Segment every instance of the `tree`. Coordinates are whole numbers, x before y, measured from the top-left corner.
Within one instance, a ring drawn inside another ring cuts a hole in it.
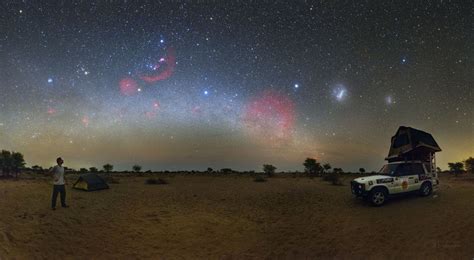
[[[322,164],[324,165],[322,166],[325,172],[328,173],[331,168],[332,168],[330,164],[328,163],[324,163],[326,164]]]
[[[472,157],[470,157],[464,161],[466,171],[469,173],[470,173],[474,174],[474,158]]]
[[[263,166],[263,170],[266,175],[270,177],[271,177],[275,174],[275,170],[278,169],[274,166],[269,164],[264,164]]]
[[[23,169],[25,165],[23,154],[22,154],[18,152],[11,152],[6,150],[2,150],[0,153],[0,168],[4,176],[9,176],[13,172],[17,178],[21,169]]]
[[[448,163],[448,166],[451,172],[455,174],[455,176],[456,176],[464,171],[464,164],[461,162],[458,162],[454,163]]]
[[[343,169],[341,168],[334,168],[333,171],[335,174],[342,174],[343,173]]]
[[[307,158],[303,164],[303,165],[305,168],[305,172],[306,172],[313,175],[317,175],[321,173],[322,169],[321,165],[313,158]]]
[[[132,170],[133,168],[133,171],[137,172],[137,173],[141,171],[142,167],[141,166],[136,164],[137,165],[133,165]]]
[[[85,168],[80,168],[79,172],[82,173],[87,173],[88,170]]]
[[[366,172],[365,168],[359,168],[359,172],[360,174],[364,174]]]
[[[208,167],[207,170],[208,173],[212,173],[213,171],[214,170],[210,167]]]
[[[112,165],[108,163],[104,165],[103,164],[103,168],[106,173],[108,173],[112,171],[113,169],[113,165]]]
[[[23,154],[22,154],[18,152],[12,152],[11,154],[12,166],[12,170],[15,174],[15,175],[17,178],[20,171],[20,170],[24,168],[25,164],[24,158]]]
[[[3,176],[9,176],[10,174],[12,164],[11,153],[11,152],[6,150],[2,150],[0,153],[0,167],[2,171]]]
[[[90,166],[89,171],[93,173],[97,173],[98,171],[99,170],[95,167],[91,167]]]

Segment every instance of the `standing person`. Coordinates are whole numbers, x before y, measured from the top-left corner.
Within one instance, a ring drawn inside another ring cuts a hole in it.
[[[57,161],[57,165],[53,167],[50,171],[54,179],[53,185],[52,204],[52,210],[56,210],[56,202],[58,193],[60,193],[61,205],[64,209],[69,207],[66,203],[66,192],[65,188],[66,182],[64,176],[64,167],[61,166],[64,162],[60,156],[56,161]]]

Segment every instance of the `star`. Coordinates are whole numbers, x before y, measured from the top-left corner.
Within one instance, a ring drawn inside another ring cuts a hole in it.
[[[53,81],[53,79],[52,78],[48,78],[47,81],[48,83],[52,83]]]
[[[297,89],[299,88],[299,84],[294,84],[294,88]]]

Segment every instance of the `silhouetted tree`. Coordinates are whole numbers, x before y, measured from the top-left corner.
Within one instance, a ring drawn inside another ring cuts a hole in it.
[[[474,174],[474,158],[472,157],[470,157],[464,161],[465,165],[465,168],[468,173],[470,173]]]
[[[274,166],[269,164],[264,164],[263,166],[263,170],[266,175],[270,177],[271,177],[275,174],[275,170],[278,169]]]
[[[208,167],[207,170],[208,173],[212,173],[213,171],[214,170],[210,167]]]
[[[136,164],[137,165],[133,165],[132,169],[134,169],[132,170],[138,173],[141,171],[142,167],[141,166]]]
[[[112,171],[113,169],[113,165],[112,165],[108,163],[104,165],[103,164],[103,168],[106,173],[108,173]]]
[[[97,173],[98,171],[99,170],[95,167],[91,167],[90,166],[89,171],[93,173]]]
[[[85,168],[80,168],[79,172],[82,173],[87,173],[88,170]]]
[[[365,168],[359,168],[359,172],[360,174],[364,174],[366,172]]]
[[[12,159],[13,171],[17,174],[18,174],[20,170],[24,168],[25,164],[24,158],[23,154],[22,154],[18,152],[13,152],[12,155]]]
[[[322,166],[313,158],[307,158],[303,164],[305,168],[305,172],[306,172],[313,175],[319,175],[322,171]]]
[[[12,163],[11,152],[6,150],[2,150],[0,153],[0,167],[2,171],[3,176],[9,176],[12,167]]]
[[[330,164],[328,163],[326,163],[322,166],[325,172],[328,173],[331,168],[332,168]]]
[[[440,167],[436,167],[436,169],[437,173],[441,173],[442,171]]]
[[[448,163],[448,166],[451,172],[455,174],[455,176],[456,176],[464,171],[464,164],[461,162],[458,162],[454,163]]]
[[[342,168],[335,168],[334,167],[333,172],[337,174],[342,174],[343,172]]]
[[[12,172],[14,173],[17,178],[20,171],[20,170],[24,168],[25,164],[24,158],[22,153],[16,152],[12,152],[4,150],[3,149],[0,153],[0,167],[2,171],[3,175],[9,176]]]

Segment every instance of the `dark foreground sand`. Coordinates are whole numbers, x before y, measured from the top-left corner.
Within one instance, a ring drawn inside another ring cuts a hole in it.
[[[352,198],[348,186],[332,186],[318,179],[300,178],[274,178],[265,183],[254,183],[251,177],[228,176],[224,177],[178,176],[168,178],[170,185],[144,185],[145,178],[135,177],[122,177],[119,184],[111,184],[111,189],[97,192],[84,192],[68,189],[68,197],[71,208],[51,211],[49,207],[51,186],[44,180],[0,180],[0,259],[49,258],[89,258],[228,259],[256,259],[369,258],[373,259],[388,258],[394,259],[413,258],[445,258],[472,259],[474,255],[474,182],[444,178],[437,197],[421,198],[414,196],[393,200],[382,208],[371,207],[359,200]]]

